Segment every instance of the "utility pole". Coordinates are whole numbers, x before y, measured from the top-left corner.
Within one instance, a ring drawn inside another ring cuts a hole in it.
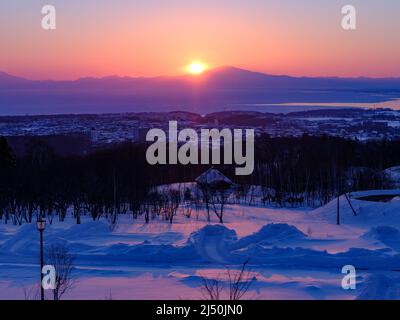
[[[348,195],[346,194],[348,193],[345,193],[345,197],[347,201],[350,206],[350,208],[351,208],[354,215],[355,216],[357,216],[357,213],[352,204]]]
[[[340,225],[340,195],[338,195],[337,200],[337,225]]]
[[[37,228],[40,234],[40,281],[41,295],[41,299],[43,302],[44,298],[43,278],[43,272],[42,274],[44,264],[43,245],[43,231],[45,230],[46,226],[46,221],[43,220],[40,216],[37,222]]]
[[[114,224],[116,223],[117,209],[117,193],[116,176],[116,170],[114,166],[113,173],[113,207],[114,205],[113,212],[112,223]]]

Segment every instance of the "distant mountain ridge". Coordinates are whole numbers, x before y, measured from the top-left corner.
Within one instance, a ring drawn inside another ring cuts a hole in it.
[[[276,104],[292,102],[365,102],[375,103],[400,98],[400,78],[341,78],[295,77],[284,75],[273,75],[231,67],[223,67],[209,70],[200,76],[184,75],[179,76],[131,77],[109,76],[100,78],[85,77],[74,80],[57,81],[53,80],[31,80],[0,72],[0,114],[27,114],[38,113],[42,114],[63,113],[101,113],[181,110],[197,112],[201,114],[228,109],[247,110],[258,104],[257,111],[265,104]]]
[[[4,84],[8,84],[10,83],[15,84],[19,84],[23,83],[32,82],[29,80],[24,78],[11,75],[7,73],[3,72],[0,71],[0,85]]]
[[[120,76],[116,75],[101,77],[82,77],[75,80],[32,80],[16,76],[0,71],[0,85],[4,85],[11,84],[15,85],[22,84],[28,84],[38,88],[38,85],[71,88],[75,85],[79,88],[98,86],[103,87],[104,85],[111,89],[119,89],[119,87],[111,87],[122,85],[123,87],[136,86],[140,87],[153,85],[170,87],[177,86],[186,86],[195,84],[203,87],[208,84],[228,87],[257,85],[262,87],[268,85],[275,87],[281,85],[299,85],[303,86],[312,85],[322,85],[356,84],[362,85],[374,83],[379,84],[391,84],[400,85],[400,78],[377,78],[359,77],[351,78],[329,77],[297,77],[285,75],[274,75],[242,69],[234,67],[220,67],[206,71],[203,75],[197,76],[188,75],[174,76],[140,77]]]

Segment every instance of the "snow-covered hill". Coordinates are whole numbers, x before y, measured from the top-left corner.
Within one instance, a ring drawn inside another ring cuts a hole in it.
[[[65,243],[76,257],[74,274],[78,281],[73,290],[68,293],[67,298],[104,299],[111,290],[113,298],[130,299],[159,299],[201,298],[200,288],[203,276],[223,278],[227,267],[235,269],[247,260],[256,280],[246,298],[269,299],[311,299],[400,298],[398,294],[400,281],[396,271],[400,268],[400,202],[396,196],[400,190],[352,193],[350,202],[358,215],[353,214],[350,206],[343,195],[340,199],[340,225],[336,224],[337,201],[335,200],[323,207],[313,210],[276,209],[250,206],[230,205],[225,214],[225,224],[207,223],[205,211],[199,211],[189,219],[182,214],[178,216],[173,225],[156,220],[147,225],[130,217],[121,218],[117,227],[112,230],[106,221],[91,221],[87,218],[81,225],[76,225],[72,219],[63,223],[55,222],[47,228],[44,234],[45,246],[56,243]],[[27,224],[20,227],[0,224],[0,298],[24,298],[24,288],[30,288],[37,281],[38,267],[38,233],[34,224]],[[342,266],[351,264],[358,269],[358,285],[355,291],[347,291],[341,288]],[[392,195],[392,199],[384,197],[385,202],[360,200],[383,195]],[[168,285],[168,292],[159,289]]]

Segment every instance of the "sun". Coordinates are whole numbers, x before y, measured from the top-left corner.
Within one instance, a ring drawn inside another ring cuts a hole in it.
[[[208,67],[205,63],[198,61],[193,61],[186,67],[186,71],[190,74],[195,75],[199,75],[205,72],[208,68]]]

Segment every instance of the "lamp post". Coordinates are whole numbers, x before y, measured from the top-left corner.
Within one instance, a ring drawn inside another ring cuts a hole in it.
[[[44,289],[42,284],[43,276],[42,272],[44,263],[43,250],[43,231],[45,230],[46,226],[46,221],[41,219],[43,218],[42,217],[39,217],[38,221],[37,219],[37,228],[40,233],[40,278],[41,298],[42,302],[44,299]]]

